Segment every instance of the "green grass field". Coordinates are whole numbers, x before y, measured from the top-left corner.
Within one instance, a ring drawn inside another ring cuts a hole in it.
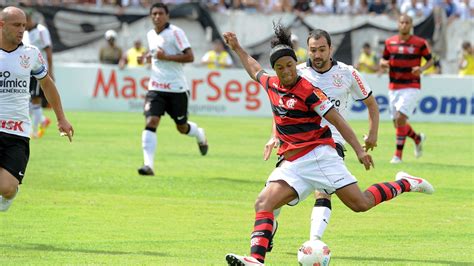
[[[271,122],[270,118],[220,118],[195,116],[190,118],[206,129],[210,145],[208,157],[200,156],[194,139],[179,135],[168,116],[163,119],[158,131],[158,144],[155,177],[140,177],[135,170],[142,164],[141,133],[144,122],[140,113],[100,113],[68,112],[69,118],[77,131],[72,144],[61,138],[52,124],[42,139],[31,141],[31,158],[20,193],[8,212],[0,214],[0,265],[73,265],[82,264],[139,265],[225,265],[225,253],[249,254],[249,240],[254,218],[253,203],[274,165],[275,156],[268,162],[262,161],[262,151],[270,132]],[[413,123],[415,130],[426,132],[428,137],[423,158],[413,158],[413,141],[407,141],[403,165],[388,164],[394,148],[394,131],[390,123],[384,122],[380,126],[379,147],[372,152],[376,168],[368,172],[358,163],[352,150],[348,151],[346,163],[363,189],[376,182],[392,180],[397,171],[402,170],[429,179],[437,191],[432,196],[416,193],[407,193],[366,213],[354,213],[344,206],[336,197],[333,201],[333,214],[324,238],[332,252],[332,265],[474,265],[474,206],[473,202],[474,158],[474,124],[447,124]],[[295,207],[284,207],[279,219],[280,225],[273,252],[267,255],[267,265],[297,265],[296,251],[309,235],[309,218],[314,200],[309,198]],[[364,134],[367,127],[366,122],[351,122],[358,136]]]

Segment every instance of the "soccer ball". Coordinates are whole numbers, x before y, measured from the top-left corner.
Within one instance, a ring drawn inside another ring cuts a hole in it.
[[[299,265],[304,266],[325,266],[329,265],[331,253],[327,245],[323,242],[319,240],[309,240],[304,243],[298,250],[298,259]]]

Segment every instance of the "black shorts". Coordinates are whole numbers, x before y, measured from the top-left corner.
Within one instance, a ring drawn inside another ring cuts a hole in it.
[[[4,168],[14,176],[15,176],[21,185],[22,180],[26,171],[27,163],[28,163],[30,150],[29,149],[29,138],[6,133],[0,131],[0,167]]]
[[[182,125],[187,123],[188,96],[189,98],[188,92],[179,93],[175,93],[156,91],[149,91],[146,95],[144,109],[144,114],[146,117],[153,116],[162,116],[166,113],[170,115],[177,125]]]
[[[38,80],[36,78],[32,77],[30,79],[30,89],[29,87],[31,97],[33,98],[38,97],[44,97],[42,89],[40,88],[40,84]]]

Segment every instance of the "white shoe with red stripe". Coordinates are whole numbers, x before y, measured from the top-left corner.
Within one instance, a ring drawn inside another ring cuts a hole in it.
[[[407,181],[410,185],[410,192],[421,192],[427,194],[432,194],[434,193],[434,189],[432,185],[426,180],[422,178],[412,176],[405,172],[398,172],[396,175],[396,180],[400,180],[403,179]]]
[[[234,254],[227,254],[226,256],[226,260],[229,266],[264,266],[264,264],[260,262],[256,259],[250,256],[241,256]]]

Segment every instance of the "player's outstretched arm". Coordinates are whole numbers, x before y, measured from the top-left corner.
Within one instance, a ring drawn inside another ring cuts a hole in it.
[[[237,38],[235,33],[231,32],[226,32],[222,34],[225,42],[239,57],[239,58],[250,77],[254,80],[257,81],[256,75],[259,71],[263,70],[262,69],[261,65],[244,50],[240,45]]]
[[[67,135],[70,141],[72,141],[72,137],[74,134],[74,130],[71,124],[67,120],[63,110],[61,102],[60,97],[55,84],[49,75],[39,81],[42,89],[47,99],[54,111],[57,119],[58,124],[58,128],[61,133]]]
[[[337,130],[341,133],[342,137],[351,145],[355,152],[360,162],[364,165],[366,170],[369,170],[371,165],[373,168],[374,164],[371,157],[362,147],[358,141],[356,136],[354,132],[350,126],[338,112],[336,109],[333,108],[327,112],[323,117],[331,123],[331,124],[335,126]]]
[[[368,136],[364,137],[364,143],[365,141],[364,147],[367,152],[370,148],[370,150],[374,150],[372,149],[377,146],[378,133],[379,123],[379,110],[378,105],[373,94],[363,101],[366,106],[367,106],[368,110],[369,127],[369,131]]]

